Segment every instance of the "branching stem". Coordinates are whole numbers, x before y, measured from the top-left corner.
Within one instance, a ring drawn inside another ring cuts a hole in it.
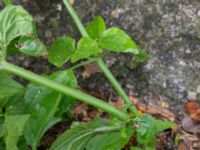
[[[134,114],[136,117],[138,114],[136,107],[134,106],[125,92],[122,88],[121,86],[112,73],[109,69],[106,64],[102,58],[98,58],[100,59],[97,59],[97,63],[101,69],[104,74],[110,82],[114,88],[123,100],[125,105],[124,106],[125,111],[127,109],[131,110]],[[86,36],[89,37],[89,36],[85,28],[79,18],[75,11],[71,5],[68,0],[63,0],[64,3],[70,14],[74,21],[82,36]]]

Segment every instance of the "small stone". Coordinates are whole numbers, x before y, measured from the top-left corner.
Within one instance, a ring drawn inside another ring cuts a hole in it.
[[[193,91],[188,91],[187,98],[190,100],[196,100],[197,93]]]
[[[190,48],[186,49],[185,53],[187,54],[191,54],[191,50],[189,49]]]
[[[134,86],[130,84],[128,84],[125,86],[129,89],[134,89]]]
[[[116,11],[118,10],[114,10],[112,11],[111,12],[111,16],[115,18],[118,18],[119,16],[118,12]]]
[[[196,91],[199,95],[200,93],[200,85],[198,85]]]
[[[186,66],[186,63],[182,60],[180,60],[179,63],[180,65],[185,66]]]
[[[198,10],[197,15],[199,18],[200,16],[200,10]]]
[[[58,11],[62,11],[62,5],[61,4],[57,4],[57,9]]]

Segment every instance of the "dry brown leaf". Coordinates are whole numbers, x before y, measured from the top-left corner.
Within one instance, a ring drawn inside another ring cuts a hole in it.
[[[84,65],[84,73],[83,71],[82,75],[84,79],[91,77],[89,76],[100,72],[101,72],[101,71],[97,64],[86,64],[88,65]]]
[[[187,133],[182,130],[181,132],[179,146],[178,145],[178,150],[199,150],[200,148],[200,142],[199,138],[194,135],[192,135],[188,133]]]
[[[75,2],[75,0],[69,0],[69,1],[72,6]]]
[[[166,109],[156,105],[152,105],[150,106],[141,102],[137,101],[139,100],[134,97],[130,97],[130,99],[137,108],[143,112],[149,114],[153,115],[157,115],[161,116],[170,120],[175,120],[175,115],[173,113]]]

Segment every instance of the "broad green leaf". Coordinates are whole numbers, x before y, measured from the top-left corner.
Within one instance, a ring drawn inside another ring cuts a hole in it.
[[[75,40],[69,37],[60,37],[56,39],[52,44],[48,51],[48,58],[49,62],[50,62],[55,65],[55,66],[60,67],[70,59],[73,54],[75,50]]]
[[[73,107],[75,103],[75,99],[74,98],[69,96],[63,95],[60,103],[56,113],[56,116],[60,116],[64,113],[68,111]],[[64,77],[60,79],[60,83],[61,82],[66,85],[70,87],[75,88],[77,87],[77,81],[75,76],[73,72],[73,70],[69,70],[64,73],[66,74],[62,74],[63,76]],[[64,79],[64,81],[61,80]],[[56,75],[55,73],[54,75]]]
[[[89,140],[91,140],[99,131],[99,129],[104,129],[109,125],[104,121],[106,120],[98,119],[97,120],[91,121],[91,122],[74,125],[70,129],[66,131],[60,136],[57,139],[53,144],[50,150],[83,150],[86,146]]]
[[[124,137],[122,136],[120,131],[115,131],[104,133],[100,135],[98,135],[90,140],[88,144],[87,145],[86,150],[119,150],[123,148],[129,141],[131,137],[133,132],[130,129],[129,132],[128,132],[126,137]]]
[[[98,44],[96,43],[97,42],[88,37],[83,37],[83,39],[82,37],[78,43],[78,48],[73,55],[71,59],[71,60],[73,63],[81,59],[86,58],[87,58],[96,54],[102,53],[102,49],[98,47]]]
[[[5,136],[6,150],[18,150],[17,144],[20,136],[23,134],[24,126],[25,124],[28,120],[30,116],[31,115],[14,115],[12,116],[7,116],[6,115],[4,124]]]
[[[149,143],[144,144],[144,146],[145,148],[143,149],[148,150],[156,150],[156,137],[155,137],[151,139]]]
[[[36,33],[35,31],[35,27],[32,16],[25,10],[20,6],[8,5],[0,12],[0,46],[2,49],[2,50],[6,51],[7,48],[11,41],[20,36],[35,37]]]
[[[157,132],[157,131],[155,119],[151,116],[146,114],[142,115],[139,115],[135,120],[136,127],[137,139],[138,143],[143,144],[147,144],[153,140],[153,138],[154,140]]]
[[[19,51],[25,54],[32,56],[39,56],[43,54],[47,49],[44,43],[37,38],[28,38],[24,36],[23,37],[19,37],[21,38],[19,39],[17,47]]]
[[[40,140],[45,132],[46,132],[47,128],[46,128],[53,118],[58,106],[61,99],[61,95],[58,93],[54,92],[45,96],[40,104],[36,105],[34,110],[32,111],[31,116],[25,127],[24,134],[28,144],[31,145],[32,149],[36,149],[37,145],[38,145]]]
[[[2,138],[2,137],[4,134],[4,123],[5,117],[4,116],[0,116],[0,138]],[[1,142],[1,139],[0,140]]]
[[[174,122],[168,121],[164,121],[156,119],[155,121],[157,129],[157,132],[161,132],[162,131],[170,128],[176,125]]]
[[[3,138],[0,138],[0,148],[1,150],[5,150],[6,148],[6,146]]]
[[[23,90],[23,86],[21,85],[10,77],[10,75],[3,72],[0,72],[0,99],[3,99],[13,96],[19,92]]]
[[[139,48],[133,40],[123,31],[117,28],[113,27],[111,28],[110,28],[104,32],[103,33],[98,43],[103,48],[105,48],[111,51],[118,52],[128,52],[132,53],[136,55],[138,55],[140,50],[139,49]]]
[[[28,144],[32,146],[33,149],[36,148],[41,138],[46,131],[53,125],[59,121],[55,118],[55,114],[57,118],[58,117],[65,111],[67,111],[71,108],[72,104],[71,97],[64,96],[61,94],[45,87],[38,85],[34,83],[30,83],[27,88],[25,95],[25,101],[26,105],[28,108],[31,115],[30,119],[26,125],[24,134]],[[61,83],[67,85],[71,87],[76,87],[76,79],[74,75],[73,74],[72,70],[67,70],[69,71],[62,71],[53,73],[50,77],[46,77],[59,83]],[[69,97],[70,101],[67,101]],[[73,100],[73,105],[74,103],[74,98]]]
[[[93,21],[86,26],[86,30],[89,35],[92,39],[98,39],[101,35],[106,29],[105,23],[102,17],[101,16],[97,16]]]
[[[24,91],[25,90],[21,91],[14,96],[7,99],[7,101],[4,107],[5,109],[6,114],[9,115],[17,115],[26,114],[28,112],[27,108],[25,104],[24,95]]]

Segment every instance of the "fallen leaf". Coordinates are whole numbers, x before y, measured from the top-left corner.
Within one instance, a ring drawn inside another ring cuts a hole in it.
[[[143,103],[139,101],[138,100],[137,98],[133,97],[129,97],[130,99],[137,108],[139,110],[143,112],[148,114],[161,116],[170,120],[173,121],[175,120],[175,115],[167,109],[161,107],[156,105],[152,105],[150,106],[147,104]]]
[[[198,103],[196,101],[192,100],[193,101],[188,101],[185,105],[185,109],[187,114],[189,115],[193,114],[200,108]]]
[[[178,150],[199,150],[200,148],[200,142],[199,138],[194,135],[192,135],[183,131],[181,131],[180,140],[178,148]]]
[[[69,0],[69,1],[72,6],[75,2],[75,0]]]
[[[101,71],[97,64],[86,64],[88,65],[84,65],[84,70],[82,74],[83,78],[85,79],[91,77],[89,76],[97,73],[100,73]]]

